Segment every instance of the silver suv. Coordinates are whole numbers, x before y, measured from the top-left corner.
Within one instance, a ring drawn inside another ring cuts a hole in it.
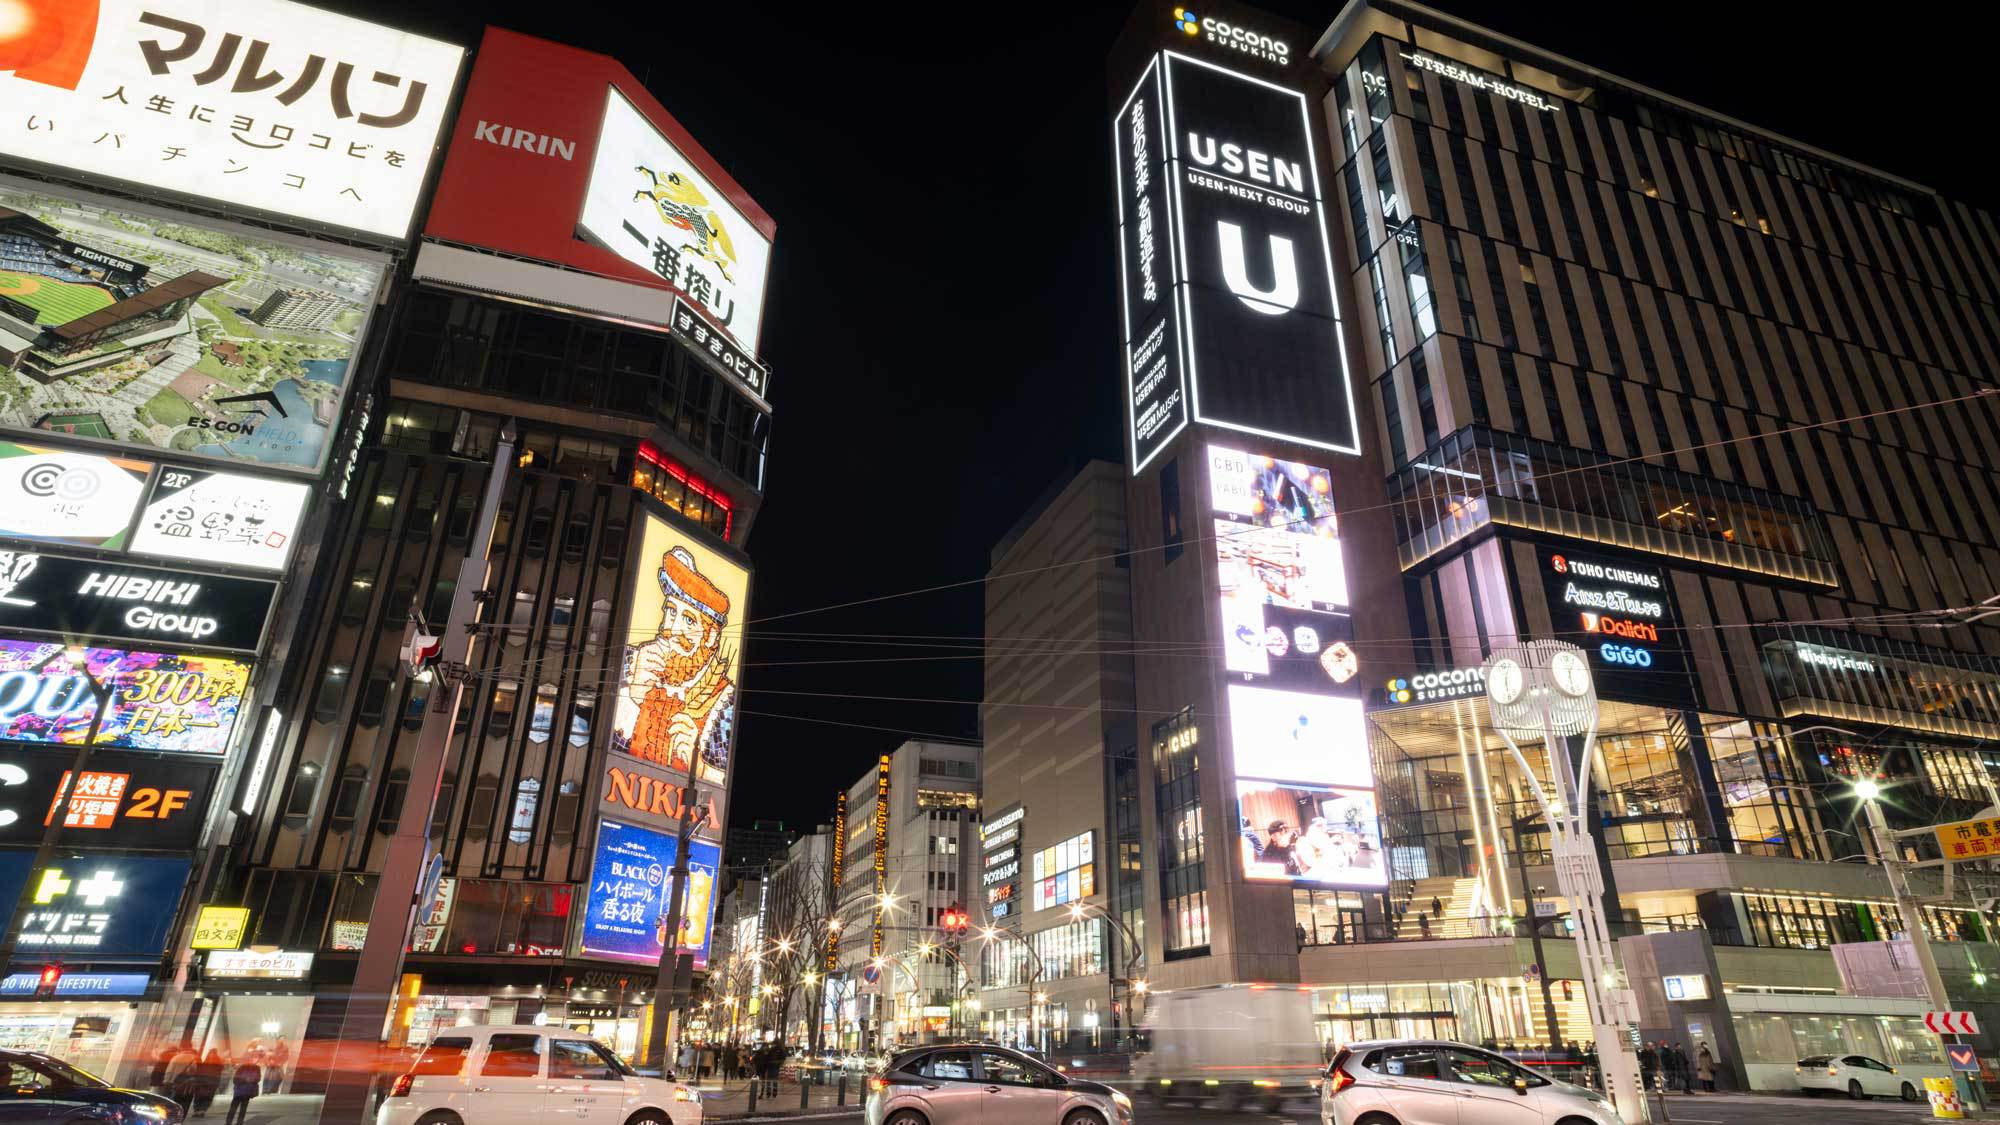
[[[1356,1125],[1365,1120],[1372,1125],[1435,1125],[1456,1122],[1460,1125],[1556,1125],[1560,1122],[1586,1122],[1592,1125],[1624,1125],[1612,1104],[1596,1091],[1558,1081],[1491,1052],[1456,1042],[1431,1040],[1391,1040],[1353,1043],[1337,1052],[1321,1084],[1321,1117],[1324,1125]]]
[[[867,1125],[980,1125],[981,1121],[1025,1125],[1127,1125],[1132,1119],[1132,1103],[1126,1095],[1100,1083],[1072,1079],[1017,1051],[989,1044],[936,1044],[892,1057],[880,1073],[870,1077],[866,1114]]]

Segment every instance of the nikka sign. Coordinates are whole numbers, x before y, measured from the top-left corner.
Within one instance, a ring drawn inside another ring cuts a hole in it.
[[[607,816],[675,832],[688,797],[685,774],[676,774],[623,754],[612,754],[601,775],[600,810]],[[718,787],[697,785],[694,798],[693,828],[696,835],[714,838],[721,832]]]

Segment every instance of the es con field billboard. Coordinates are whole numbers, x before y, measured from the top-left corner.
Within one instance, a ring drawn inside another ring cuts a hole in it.
[[[485,32],[456,123],[424,233],[430,239],[496,250],[660,290],[660,324],[669,319],[672,287],[752,353],[757,347],[774,222],[623,66],[610,57],[491,27]]]
[[[0,7],[0,154],[82,175],[396,240],[406,237],[464,54],[458,47],[287,0],[10,0]]]
[[[148,452],[314,474],[324,467],[351,379],[350,368],[386,271],[384,258],[342,247],[191,219],[40,184],[0,178],[0,384],[0,429],[58,434]]]

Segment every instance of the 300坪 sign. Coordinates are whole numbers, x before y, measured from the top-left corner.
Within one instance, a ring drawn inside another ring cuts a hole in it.
[[[224,657],[116,648],[69,649],[63,642],[0,638],[0,741],[75,745],[90,739],[98,747],[219,755],[226,753],[248,686],[249,664]]]

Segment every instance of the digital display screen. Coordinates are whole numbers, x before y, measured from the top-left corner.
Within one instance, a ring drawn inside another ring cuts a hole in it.
[[[582,955],[656,966],[664,949],[672,883],[671,875],[678,853],[678,840],[669,834],[601,818],[579,944]],[[684,898],[678,948],[693,955],[695,967],[706,967],[720,860],[720,847],[697,839],[690,846],[688,888]]]
[[[0,740],[50,744],[79,744],[89,736],[100,706],[90,677],[106,687],[110,702],[97,726],[94,746],[219,756],[227,751],[248,684],[250,665],[240,661],[213,656],[108,648],[85,648],[79,652],[90,673],[87,677],[62,643],[0,639]]]
[[[112,550],[124,548],[134,512],[152,467],[150,462],[85,453],[45,446],[0,441],[0,536]]]
[[[1234,766],[1245,879],[1369,889],[1386,885],[1387,866],[1374,799],[1374,776],[1363,688],[1330,474],[1323,468],[1211,444],[1208,448],[1208,488],[1220,587],[1219,621],[1224,671],[1224,698]]]

